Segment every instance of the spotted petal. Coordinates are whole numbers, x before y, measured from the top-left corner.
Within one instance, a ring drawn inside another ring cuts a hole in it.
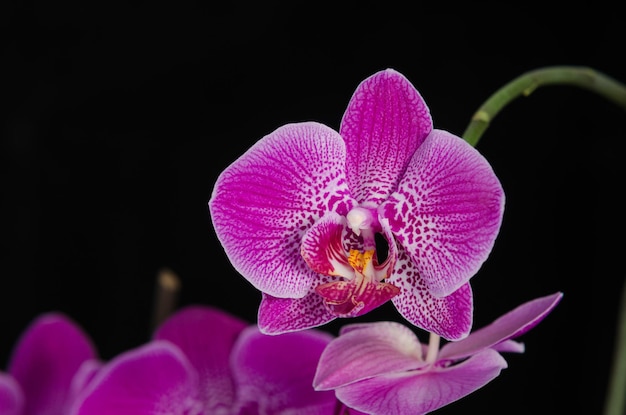
[[[280,336],[268,336],[261,333],[252,325],[244,331],[233,349],[231,362],[238,393],[238,400],[232,413],[296,414],[309,415],[331,414],[337,403],[333,391],[322,392],[314,390],[312,384],[318,360],[323,350],[333,337],[328,333],[312,330],[284,334]]]
[[[71,396],[71,387],[72,379],[83,362],[96,358],[95,348],[90,339],[75,322],[61,313],[51,312],[37,317],[24,332],[18,340],[8,365],[8,371],[17,381],[21,386],[25,399],[24,414],[32,414],[64,415]]]
[[[323,125],[312,122],[285,125],[261,139],[244,154],[221,173],[213,190],[209,206],[212,220],[217,236],[234,267],[259,290],[276,297],[300,298],[307,294],[317,274],[308,267],[300,255],[300,242],[306,230],[327,211],[334,211],[344,216],[355,203],[349,196],[345,175],[345,145],[338,133]]]
[[[277,298],[263,293],[258,312],[258,326],[261,332],[265,334],[281,334],[320,326],[337,318],[337,316],[328,311],[323,302],[323,298],[312,289],[305,297],[297,299],[284,298]]]
[[[401,315],[414,325],[427,331],[435,333],[448,340],[460,340],[468,335],[472,327],[473,311],[473,297],[471,288],[469,283],[467,283],[448,296],[439,298],[433,296],[429,291],[414,264],[409,258],[405,250],[400,246],[398,250],[398,259],[394,271],[389,281],[400,288],[400,294],[391,300]]]
[[[415,153],[396,191],[379,209],[379,214],[388,219],[393,233],[407,252],[430,293],[436,297],[443,297],[451,294],[469,281],[489,255],[501,225],[504,207],[504,192],[498,179],[486,159],[475,149],[462,139],[444,131],[434,129]]]
[[[347,405],[372,415],[395,414],[408,414],[419,415],[426,414],[453,402],[481,388],[499,375],[502,369],[507,368],[507,363],[499,353],[491,349],[486,349],[479,353],[458,364],[441,369],[433,369],[426,371],[420,370],[386,374],[346,385],[335,390],[338,399]]]
[[[379,72],[362,81],[355,91],[344,114],[339,132],[346,142],[347,156],[346,166],[350,190],[359,203],[370,202],[377,205],[394,191],[412,155],[432,129],[432,120],[428,108],[418,91],[403,75],[391,69]]]
[[[235,392],[229,364],[229,358],[231,350],[237,338],[248,323],[222,311],[211,307],[198,305],[191,305],[179,310],[167,319],[155,332],[153,338],[159,340],[168,340],[180,348],[198,373],[199,377],[201,396],[207,410],[211,413],[216,413],[221,409],[230,408],[234,400]]]

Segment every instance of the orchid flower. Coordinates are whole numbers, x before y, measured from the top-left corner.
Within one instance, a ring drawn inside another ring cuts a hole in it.
[[[359,84],[342,118],[339,132],[317,122],[294,123],[283,126],[261,139],[223,171],[216,182],[208,205],[216,234],[234,268],[263,294],[257,320],[262,333],[277,334],[319,326],[339,317],[360,316],[390,300],[404,317],[414,325],[452,340],[463,338],[469,333],[472,324],[473,300],[469,281],[489,255],[501,224],[504,206],[504,194],[500,183],[486,159],[464,140],[446,131],[434,129],[428,106],[415,88],[401,73],[388,69],[374,74]]]
[[[75,322],[63,314],[51,311],[40,316],[31,323],[19,338],[9,359],[7,372],[0,374],[0,413],[8,415],[66,415],[77,387],[74,383],[76,374],[80,372],[82,366],[88,362],[98,362],[97,353],[90,339]]]
[[[268,336],[260,333],[256,327],[222,311],[205,306],[187,306],[169,317],[155,332],[150,342],[116,356],[101,368],[78,397],[70,415],[99,415],[104,414],[127,415],[163,415],[279,414],[332,415],[338,408],[349,414],[358,414],[357,410],[350,413],[336,398],[332,391],[318,392],[313,389],[312,382],[318,360],[324,348],[334,338],[328,333],[314,330],[277,336]]]
[[[439,350],[439,336],[433,335],[428,345],[422,344],[408,327],[395,322],[381,322],[346,325],[340,330],[340,336],[331,342],[322,354],[314,380],[316,391],[334,390],[339,400],[349,406],[372,415],[411,414],[426,414],[457,400],[479,389],[495,378],[508,365],[500,353],[505,352],[523,353],[524,345],[513,340],[533,328],[548,315],[561,300],[563,294],[559,292],[524,303],[497,319],[491,324],[473,332],[463,340],[445,343]]]

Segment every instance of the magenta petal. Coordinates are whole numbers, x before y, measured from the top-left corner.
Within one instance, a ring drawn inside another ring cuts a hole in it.
[[[200,413],[201,403],[197,400],[198,384],[197,374],[184,355],[175,345],[166,341],[154,341],[138,348],[125,352],[111,360],[94,378],[87,389],[83,391],[82,398],[77,400],[70,415],[162,415],[166,414],[181,415]]]
[[[398,373],[380,376],[347,385],[336,389],[337,398],[348,406],[372,415],[395,414],[404,414],[419,415],[428,413],[451,403],[481,388],[499,375],[502,369],[507,367],[506,361],[495,350],[487,349],[461,363],[444,369],[432,369],[428,372],[416,371]]]
[[[459,340],[468,336],[472,326],[473,312],[473,294],[469,283],[467,283],[454,292],[447,296],[439,298],[434,297],[426,287],[424,282],[402,247],[399,247],[399,254],[394,273],[389,281],[401,288],[400,294],[391,299],[393,303],[402,316],[414,325],[427,331],[432,332],[448,340]]]
[[[72,402],[80,396],[88,387],[90,383],[104,365],[104,362],[98,359],[91,359],[83,362],[77,371],[72,380],[70,387],[69,395]]]
[[[24,406],[24,397],[21,388],[15,379],[9,374],[0,372],[0,414],[5,415],[22,415]]]
[[[286,125],[260,140],[243,155],[222,172],[215,185],[209,205],[211,216],[217,236],[234,267],[259,290],[277,297],[299,298],[305,296],[317,276],[306,264],[300,255],[300,243],[305,230],[329,210],[345,215],[354,204],[348,193],[345,178],[345,145],[338,133],[322,124],[309,122]]]
[[[274,335],[317,327],[334,320],[336,316],[328,311],[323,302],[323,298],[312,290],[305,297],[298,299],[285,299],[273,297],[264,293],[262,295],[262,300],[258,312],[258,328],[265,334],[270,334]]]
[[[352,330],[348,325],[339,337],[335,339],[329,344],[321,355],[313,385],[318,390],[332,389],[361,380],[384,374],[395,373],[417,369],[426,365],[421,355],[422,347],[414,333],[407,327],[395,322],[376,322],[359,324]]]
[[[76,323],[61,313],[47,313],[36,318],[22,334],[16,344],[8,364],[8,371],[20,384],[26,400],[25,404],[24,415],[38,414],[55,415],[66,415],[66,407],[69,403],[71,382],[73,377],[83,362],[95,358],[96,354],[95,348],[88,337]]]
[[[560,291],[554,294],[534,299],[519,306],[513,310],[503,315],[487,326],[473,332],[465,339],[458,342],[448,343],[443,346],[438,356],[442,359],[456,359],[473,354],[482,349],[490,347],[509,339],[520,336],[534,327],[548,315],[560,301],[563,295]]]
[[[205,403],[205,407],[211,412],[215,411],[220,407],[229,407],[234,400],[235,392],[228,360],[233,346],[237,338],[248,323],[222,311],[207,306],[193,305],[179,310],[167,319],[156,331],[153,338],[159,340],[167,340],[178,346],[199,374],[200,389],[204,394],[201,398]]]
[[[347,223],[346,218],[334,212],[329,212],[313,224],[303,236],[301,244],[301,255],[311,269],[319,274],[328,275],[343,276],[351,279],[354,275],[354,269],[350,266],[348,262],[346,249],[343,244]]]
[[[429,291],[436,297],[442,297],[450,294],[466,283],[479,269],[490,253],[501,225],[505,199],[502,187],[492,168],[484,157],[464,140],[444,131],[434,129],[415,153],[395,193],[379,209],[381,216],[388,219],[392,231],[401,245],[405,248]]]
[[[328,333],[316,330],[303,331],[295,333],[289,333],[278,336],[270,336],[260,333],[256,327],[251,326],[242,333],[233,351],[231,360],[238,393],[238,403],[232,413],[259,413],[272,414],[287,413],[313,415],[331,414],[337,403],[333,392],[319,392],[314,390],[312,384],[318,360],[323,350],[333,337]],[[242,411],[243,408],[259,410],[248,412]]]
[[[413,153],[421,144],[432,129],[432,120],[427,106],[417,90],[403,75],[391,69],[379,72],[362,81],[355,91],[343,116],[340,132],[346,143],[347,155],[346,166],[350,190],[360,204],[367,201],[377,205],[394,191]]]

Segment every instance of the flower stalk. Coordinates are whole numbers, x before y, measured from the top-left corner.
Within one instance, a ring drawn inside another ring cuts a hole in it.
[[[626,85],[598,71],[588,67],[572,66],[553,66],[541,68],[524,73],[503,86],[488,98],[473,115],[469,124],[462,136],[470,145],[475,146],[494,118],[504,107],[519,96],[528,96],[539,87],[549,85],[572,85],[591,91],[611,101],[626,110]]]
[[[626,352],[626,314],[626,284],[625,282],[622,292],[620,308],[620,315],[618,316],[613,362],[611,377],[608,386],[604,414],[607,415],[623,415],[626,411]]]
[[[548,85],[572,85],[596,93],[626,110],[626,85],[592,68],[581,66],[552,66],[537,69],[524,73],[503,86],[488,98],[473,115],[469,124],[462,136],[469,144],[475,147],[481,137],[497,114],[508,104],[519,96],[529,96],[538,87]],[[605,402],[604,415],[626,415],[626,283],[621,300],[615,343],[614,360]]]

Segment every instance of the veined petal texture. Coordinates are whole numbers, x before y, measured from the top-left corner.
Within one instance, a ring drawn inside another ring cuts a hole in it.
[[[243,155],[223,171],[216,182],[209,205],[212,220],[217,236],[233,266],[258,289],[273,296],[295,298],[304,297],[318,275],[308,267],[300,255],[301,238],[309,227],[325,213],[331,211],[344,215],[356,204],[349,195],[345,175],[345,144],[337,132],[319,123],[307,122],[286,125],[261,139]]]
[[[402,316],[414,325],[427,331],[432,332],[448,340],[459,340],[468,336],[472,327],[473,315],[473,293],[469,282],[446,297],[436,297],[431,294],[417,270],[414,263],[410,260],[404,248],[398,247],[399,254],[394,271],[389,281],[401,288],[400,294],[392,298],[392,302]]]
[[[263,292],[262,297],[258,312],[258,326],[262,333],[274,335],[296,331],[320,326],[335,319],[336,315],[327,310],[323,303],[323,298],[312,289],[308,294],[301,298],[294,299],[273,297]]]
[[[361,325],[349,325],[342,329],[341,335],[330,343],[321,355],[314,381],[314,387],[319,390],[332,389],[361,380],[390,373],[395,373],[414,370],[426,365],[421,354],[422,347],[414,333],[407,327],[395,322],[377,322]]]
[[[391,194],[395,189],[414,152],[421,144],[432,129],[432,121],[429,110],[416,88],[400,72],[390,69],[379,72],[362,81],[355,91],[342,118],[340,133],[346,142],[347,155],[346,168],[350,190],[359,203],[370,202],[377,205]]]
[[[437,297],[447,296],[465,284],[479,269],[490,253],[500,228],[504,210],[504,193],[500,183],[488,161],[475,149],[462,139],[444,131],[434,129],[415,153],[396,191],[379,209],[381,216],[388,219],[390,227],[400,244],[404,247],[431,294]]]
[[[507,363],[499,353],[490,349],[486,349],[481,352],[472,356],[463,362],[443,369],[432,369],[425,372],[420,370],[389,374],[375,377],[340,387],[335,390],[338,399],[349,406],[372,415],[406,414],[421,415],[434,411],[463,397],[481,388],[499,375],[502,369],[507,368]]]

